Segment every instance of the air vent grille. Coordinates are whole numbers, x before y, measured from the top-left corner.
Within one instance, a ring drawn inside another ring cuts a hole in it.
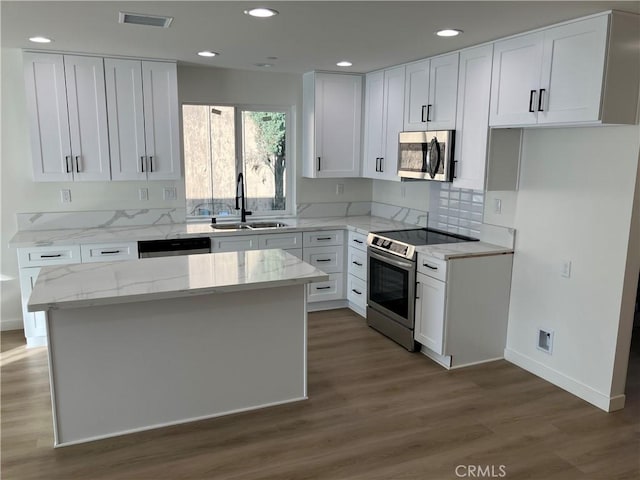
[[[173,17],[134,13],[124,12],[119,12],[119,23],[128,24],[132,24],[149,26],[167,28],[169,27],[173,19]]]

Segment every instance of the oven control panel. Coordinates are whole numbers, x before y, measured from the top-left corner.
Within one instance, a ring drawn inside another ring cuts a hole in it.
[[[414,255],[414,247],[405,243],[372,234],[370,234],[368,240],[368,245],[374,248],[388,252],[406,258],[411,259]]]

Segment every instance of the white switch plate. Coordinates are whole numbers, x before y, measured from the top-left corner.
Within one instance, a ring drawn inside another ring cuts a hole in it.
[[[139,188],[139,200],[143,201],[147,201],[149,199],[148,188]]]
[[[344,184],[338,183],[336,186],[336,195],[342,195],[344,192]]]
[[[167,201],[173,201],[177,199],[177,194],[176,187],[165,187],[163,190],[163,199]]]
[[[70,189],[61,189],[60,192],[61,203],[71,203],[72,199],[71,198],[71,193]]]
[[[501,199],[496,198],[495,200],[494,198],[494,213],[497,214],[501,214]]]
[[[572,262],[569,260],[563,260],[561,266],[561,276],[565,278],[570,278],[571,276],[571,272]]]

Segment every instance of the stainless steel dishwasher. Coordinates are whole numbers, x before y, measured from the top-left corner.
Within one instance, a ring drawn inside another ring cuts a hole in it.
[[[186,255],[210,253],[210,237],[199,237],[197,238],[171,239],[165,240],[138,241],[139,258],[145,258]]]

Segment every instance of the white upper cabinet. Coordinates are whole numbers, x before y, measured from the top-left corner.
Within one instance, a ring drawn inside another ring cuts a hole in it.
[[[427,114],[427,107],[429,103],[429,69],[430,63],[428,59],[406,65],[405,80],[405,108],[404,131],[417,131],[426,130]]]
[[[105,59],[106,82],[112,171],[114,180],[168,180],[180,178],[180,153],[178,125],[177,72],[175,63],[116,59]]]
[[[303,77],[303,176],[313,178],[336,177],[360,177],[360,147],[362,104],[362,77],[358,75],[335,74],[308,72]]]
[[[488,126],[491,84],[493,46],[492,44],[460,51],[460,57],[456,122],[456,133],[454,153],[455,169],[453,187],[478,190],[484,190],[489,128]]]
[[[365,151],[363,163],[363,177],[378,179],[400,181],[397,172],[398,150],[398,137],[404,126],[404,100],[405,78],[405,65],[366,75],[365,114]]]
[[[103,58],[26,52],[24,56],[27,105],[30,114],[32,154],[34,181],[97,181],[110,179],[108,134],[103,62]]]
[[[459,53],[446,55],[430,59],[429,78],[429,99],[426,110],[427,130],[451,130],[455,128],[456,122],[457,87],[458,79],[458,71]]]
[[[635,50],[627,46],[637,41],[637,16],[616,12],[577,21],[495,43],[490,118],[490,126],[521,126],[546,124],[636,124],[638,93],[637,83],[640,77],[640,58]]]
[[[405,86],[405,106],[404,131],[436,130],[449,130],[455,128],[457,95],[458,69],[458,53],[455,53],[416,62],[406,65]]]

